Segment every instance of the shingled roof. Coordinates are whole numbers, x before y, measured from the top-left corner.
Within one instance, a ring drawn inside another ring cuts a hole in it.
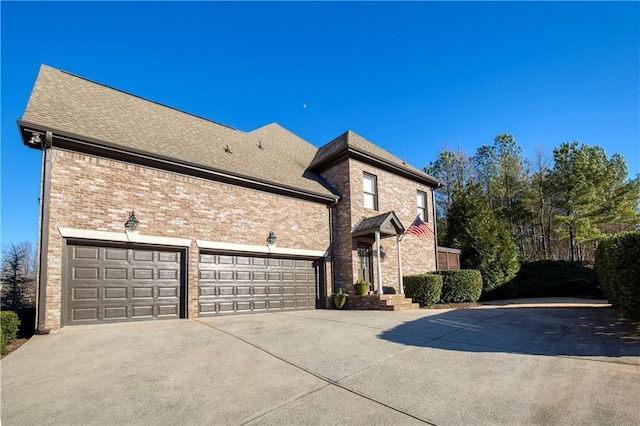
[[[317,151],[316,147],[275,123],[251,131],[245,132],[174,109],[88,80],[43,64],[20,124],[40,130],[46,130],[102,142],[106,146],[114,146],[131,152],[172,159],[187,164],[192,164],[242,177],[333,199],[335,195],[321,183],[319,178],[307,170]]]
[[[346,156],[353,156],[359,159],[378,165],[386,166],[395,172],[436,187],[442,185],[437,180],[403,160],[393,155],[354,132],[349,130],[320,148],[317,152],[309,168],[311,170],[318,171],[330,165],[335,161],[339,161]]]

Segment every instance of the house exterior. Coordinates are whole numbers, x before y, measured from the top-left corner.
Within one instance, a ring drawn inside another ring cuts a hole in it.
[[[246,132],[161,105],[47,66],[42,66],[23,116],[18,123],[25,146],[43,151],[39,254],[38,330],[44,332],[69,325],[165,318],[195,318],[201,316],[327,307],[327,298],[340,286],[350,291],[361,276],[372,283],[371,292],[402,293],[400,276],[436,270],[435,210],[433,192],[439,182],[349,130],[319,149],[275,123]],[[426,241],[410,235],[398,240],[419,213],[435,235]]]

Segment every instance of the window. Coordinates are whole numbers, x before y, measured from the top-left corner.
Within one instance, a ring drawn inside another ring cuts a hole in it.
[[[426,222],[428,221],[427,210],[427,195],[425,192],[419,191],[417,193],[417,213],[420,217],[422,221]]]
[[[365,173],[363,179],[364,201],[364,207],[368,209],[374,210],[378,210],[377,187],[376,176]]]

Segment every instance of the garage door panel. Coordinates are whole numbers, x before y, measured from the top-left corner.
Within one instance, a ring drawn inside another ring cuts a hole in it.
[[[110,280],[127,280],[128,278],[127,269],[125,268],[105,268],[105,279]]]
[[[218,306],[218,311],[221,312],[234,312],[234,302],[220,302],[216,305]],[[215,312],[215,311],[216,310],[212,311]]]
[[[72,255],[74,259],[79,259],[98,260],[98,249],[91,247],[79,247],[74,250]]]
[[[215,313],[217,304],[215,303],[200,303],[200,314],[208,314]]]
[[[152,318],[153,316],[153,305],[142,305],[138,306],[133,306],[132,309],[132,316],[135,318]]]
[[[73,280],[95,280],[99,279],[99,267],[74,267],[73,270]]]
[[[153,296],[153,287],[133,287],[132,290],[132,298],[136,299],[147,298],[152,298]]]
[[[160,262],[175,263],[179,263],[180,259],[179,253],[175,252],[158,252],[158,261]]]
[[[167,298],[169,297],[177,299],[179,297],[178,288],[176,287],[158,287],[158,297]]]
[[[179,310],[177,305],[173,304],[169,305],[158,305],[158,314],[159,316],[168,317],[168,316],[175,317],[177,318],[179,314]]]
[[[125,260],[126,262],[127,256],[127,250],[125,249],[106,248],[105,251],[105,257],[104,255],[105,260]],[[96,248],[96,253],[98,252]]]
[[[159,276],[157,277],[161,280],[172,280],[177,281],[179,278],[178,270],[174,269],[168,270],[170,269],[160,269],[158,270]]]
[[[257,301],[253,301],[253,311],[266,311],[267,309],[267,301],[265,300],[255,300]]]
[[[250,281],[251,279],[251,271],[236,271],[236,277],[235,275],[236,281]]]
[[[202,270],[202,268],[199,272],[199,279],[202,280],[214,280],[217,278],[216,271],[214,270]]]
[[[75,301],[97,301],[98,299],[99,290],[98,287],[86,287],[88,288],[74,287],[72,294],[72,299]]]
[[[208,287],[200,286],[199,291],[199,295],[200,297],[211,296],[215,296],[216,294],[216,288],[214,287]]]
[[[252,264],[255,266],[266,266],[267,264],[267,260],[264,258],[252,258]]]
[[[268,303],[268,308],[271,310],[281,310],[283,306],[282,305],[282,301],[280,300],[269,300]]]
[[[127,306],[116,306],[114,307],[106,307],[103,309],[104,315],[104,320],[127,320]]]
[[[217,288],[218,291],[216,293],[217,296],[233,296],[234,294],[234,287],[232,286],[222,286]]]
[[[277,258],[237,256],[229,254],[219,254],[201,253],[199,259],[199,311],[202,316],[231,313],[277,311],[285,309],[314,309],[316,301],[316,275],[313,261]]]
[[[105,301],[109,300],[118,299],[127,299],[127,287],[104,287],[103,297]]]
[[[283,272],[282,275],[282,281],[295,281],[295,273],[293,272]]]
[[[266,280],[267,279],[267,275],[266,272],[260,271],[254,271],[252,274],[252,280],[255,282],[261,282]]]
[[[218,275],[217,279],[221,281],[225,280],[232,281],[234,280],[234,271],[230,270],[232,271],[218,271]]]
[[[174,317],[181,317],[182,268],[180,251],[73,245],[69,244],[68,249],[67,264],[65,276],[65,325],[77,324]]]
[[[97,321],[98,319],[98,310],[97,306],[92,308],[81,308],[73,309],[72,314],[73,320],[78,322]]]
[[[268,272],[267,275],[267,280],[270,281],[281,282],[282,280],[282,274],[279,272]]]
[[[133,279],[136,280],[152,280],[153,278],[153,269],[144,269],[137,268],[133,269]]]

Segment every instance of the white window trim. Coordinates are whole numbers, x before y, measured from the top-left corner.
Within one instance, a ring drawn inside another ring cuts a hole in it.
[[[379,211],[379,200],[377,180],[377,176],[373,174],[367,172],[363,172],[363,207],[369,210]],[[372,178],[373,184],[373,192],[371,193],[366,191],[364,187],[364,182],[367,177]],[[373,195],[373,203],[375,205],[371,208],[366,206],[366,195]]]
[[[416,203],[418,214],[420,213],[420,209],[424,211],[424,217],[423,221],[425,222],[429,222],[428,203],[427,194],[425,191],[417,190],[416,197]],[[417,201],[419,193],[420,195],[421,193],[424,197],[423,198],[424,202],[424,206],[420,206]]]

